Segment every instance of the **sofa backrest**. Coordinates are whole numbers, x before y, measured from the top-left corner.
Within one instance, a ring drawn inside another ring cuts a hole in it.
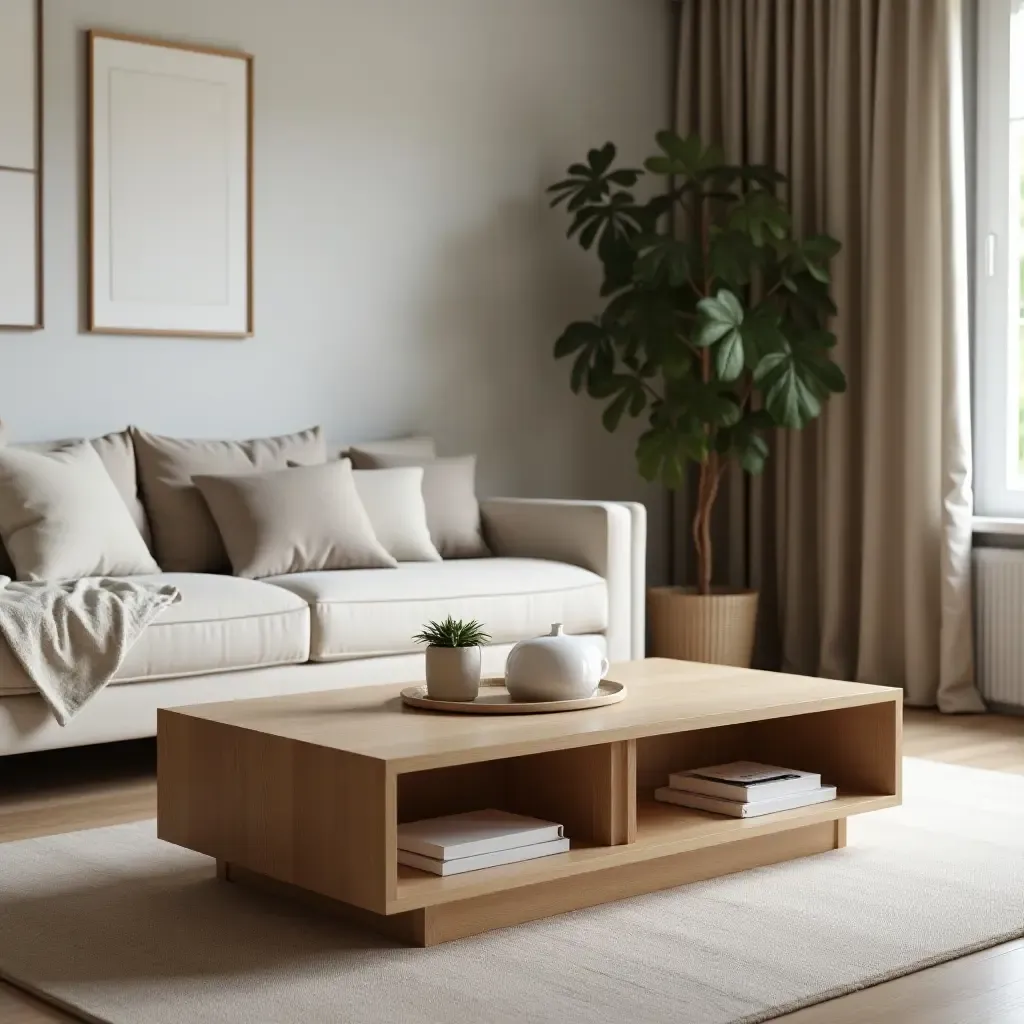
[[[96,438],[90,439],[127,506],[148,547],[152,548],[152,538],[148,515],[139,484],[135,452],[130,430],[126,429]],[[432,458],[436,453],[434,438],[424,435],[358,443],[360,449],[387,454],[400,454]],[[29,443],[14,446],[41,452],[52,452],[79,442],[82,438],[67,438],[59,440]],[[0,540],[0,575],[14,576],[14,567]],[[328,459],[343,458],[351,445],[328,441]],[[0,445],[9,440],[0,421]]]

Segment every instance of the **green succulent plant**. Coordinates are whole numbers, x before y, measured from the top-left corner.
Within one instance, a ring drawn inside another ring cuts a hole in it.
[[[568,168],[568,177],[549,187],[552,207],[564,204],[572,219],[567,234],[587,250],[595,249],[602,265],[604,309],[595,319],[571,323],[554,344],[555,357],[571,359],[570,388],[606,403],[602,419],[609,432],[617,429],[624,416],[648,418],[636,452],[640,474],[676,490],[683,484],[688,462],[700,466],[692,533],[697,555],[699,592],[709,593],[712,573],[711,515],[725,468],[734,461],[749,473],[760,473],[770,452],[766,434],[777,427],[800,429],[820,414],[823,402],[847,384],[831,353],[836,340],[826,323],[837,312],[830,295],[829,263],[841,248],[838,240],[823,234],[796,237],[786,205],[775,193],[785,177],[766,165],[727,165],[721,148],[665,130],[656,136],[659,151],[640,169],[615,167],[616,147],[610,142]],[[646,176],[666,179],[665,187],[642,203],[631,190]]]
[[[457,620],[450,616],[441,622],[433,621],[428,622],[421,631],[412,638],[415,642],[437,647],[473,647],[487,644],[491,638],[484,630],[483,624],[476,620]]]

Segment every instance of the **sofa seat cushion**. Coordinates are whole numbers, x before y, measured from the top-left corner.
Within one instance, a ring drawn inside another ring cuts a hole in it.
[[[285,589],[242,578],[203,574],[167,573],[132,578],[137,581],[174,584],[182,594],[181,601],[164,610],[148,627],[128,653],[112,683],[126,683],[307,662],[309,654],[310,613],[306,601]],[[0,639],[0,695],[37,692],[5,644]]]
[[[400,564],[397,569],[308,573],[268,578],[263,581],[299,595],[312,609],[311,660],[322,661],[404,652],[418,649],[411,638],[428,621],[450,616],[480,619],[495,643],[513,642],[548,632],[552,622],[561,621],[568,633],[602,633],[609,619],[605,579],[587,570],[563,563],[538,559],[486,558]]]

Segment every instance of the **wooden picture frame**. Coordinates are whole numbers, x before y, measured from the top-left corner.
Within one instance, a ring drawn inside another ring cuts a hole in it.
[[[244,338],[253,334],[253,57],[248,53],[93,30],[88,33],[88,329],[95,333],[228,338]]]
[[[0,330],[37,330],[43,328],[43,215],[42,182],[43,169],[42,108],[43,33],[42,0],[4,0],[0,5],[0,225]]]

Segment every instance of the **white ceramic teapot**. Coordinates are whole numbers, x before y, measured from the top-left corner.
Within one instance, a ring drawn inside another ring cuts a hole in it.
[[[590,698],[609,669],[609,663],[596,644],[582,638],[564,635],[561,623],[553,623],[550,634],[517,643],[508,656],[505,673],[505,686],[514,700],[534,702]]]

